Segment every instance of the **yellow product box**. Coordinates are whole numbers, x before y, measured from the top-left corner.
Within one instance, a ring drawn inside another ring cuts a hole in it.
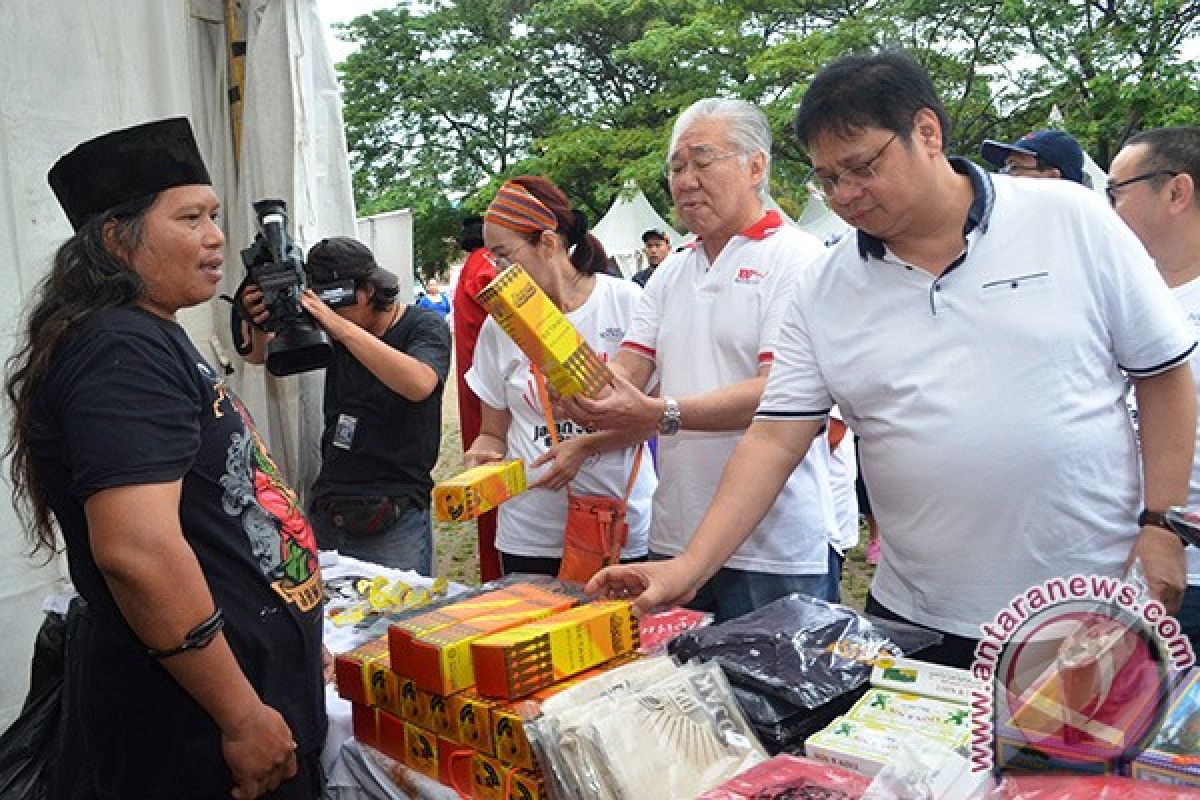
[[[523,716],[518,710],[510,706],[501,706],[493,709],[491,715],[494,750],[496,758],[505,764],[532,770],[538,767],[530,744],[525,733]]]
[[[412,679],[398,676],[400,699],[399,716],[406,721],[427,729],[431,727],[430,718],[430,694],[418,688]]]
[[[458,732],[457,721],[450,712],[449,698],[442,695],[428,694],[429,714],[428,713],[429,729],[438,734],[442,738],[454,741],[458,741]]]
[[[440,776],[438,756],[438,736],[432,732],[407,722],[404,725],[404,763],[410,767],[435,781],[439,780]]]
[[[402,716],[402,706],[400,694],[400,678],[390,667],[390,658],[386,652],[382,657],[364,663],[363,668],[366,678],[367,688],[370,704],[397,716]]]
[[[471,797],[475,800],[505,800],[505,780],[507,773],[510,768],[494,758],[477,752],[471,759],[472,792]]]
[[[471,689],[447,697],[448,712],[457,725],[457,735],[452,737],[458,742],[487,755],[492,755],[494,751],[492,732],[491,713],[495,702],[481,697]]]
[[[531,584],[519,583],[486,592],[396,620],[389,625],[388,635],[394,669],[400,674],[407,674],[403,668],[401,654],[397,649],[415,636],[432,632],[469,619],[525,606],[556,606],[565,595]]]
[[[547,800],[547,794],[543,778],[540,773],[517,768],[510,768],[507,783],[507,792],[504,800]]]
[[[594,395],[611,381],[611,371],[550,299],[520,265],[514,264],[503,271],[479,293],[476,299],[505,331],[531,362],[539,367],[554,390],[561,396]]]
[[[471,796],[477,800],[545,800],[548,796],[546,792],[544,780],[540,773],[510,766],[490,757],[477,753],[471,758]]]
[[[561,611],[576,605],[576,598],[544,591],[540,597],[528,597],[517,603],[489,613],[482,613],[469,619],[414,635],[399,633],[394,625],[390,630],[392,661],[406,677],[412,678],[417,688],[439,695],[449,695],[475,685],[475,677],[470,650],[471,642],[483,636]]]
[[[525,491],[527,487],[524,462],[518,459],[505,462],[481,465],[467,470],[436,484],[433,488],[432,498],[435,520],[443,522],[455,522],[473,519],[493,509]]]
[[[516,699],[609,661],[617,656],[633,652],[638,646],[638,623],[628,601],[605,601],[580,606],[528,623],[477,639],[471,645],[477,692],[483,696]]]
[[[373,662],[387,661],[389,653],[389,645],[387,637],[380,637],[335,657],[335,679],[339,696],[352,702],[367,705],[378,705],[372,702],[373,692],[371,682]]]

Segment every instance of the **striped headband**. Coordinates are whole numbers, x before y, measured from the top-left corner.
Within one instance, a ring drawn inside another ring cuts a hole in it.
[[[558,220],[555,214],[525,188],[519,184],[509,180],[499,190],[485,213],[485,219],[489,222],[519,233],[533,233],[545,230],[557,230]]]

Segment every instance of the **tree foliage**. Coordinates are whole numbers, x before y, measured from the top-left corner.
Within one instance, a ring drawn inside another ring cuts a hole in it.
[[[773,192],[784,209],[796,215],[805,203],[806,156],[787,132],[792,111],[819,66],[842,53],[870,47],[901,46],[913,52],[932,72],[952,121],[951,150],[973,156],[983,138],[1014,139],[1028,130],[1049,126],[1053,109],[1103,167],[1133,131],[1151,126],[1200,123],[1197,63],[1183,60],[1183,46],[1200,35],[1200,0],[980,0],[972,4],[940,0],[492,0],[437,0],[402,3],[343,25],[343,37],[360,47],[340,66],[357,201],[363,214],[405,207],[415,210],[417,260],[424,268],[441,269],[454,256],[452,242],[462,214],[482,210],[503,178],[524,172],[548,174],[594,222],[602,215],[626,181],[634,180],[658,209],[673,218],[662,167],[675,115],[698,98],[719,94],[749,99],[765,108],[776,135],[772,172]]]

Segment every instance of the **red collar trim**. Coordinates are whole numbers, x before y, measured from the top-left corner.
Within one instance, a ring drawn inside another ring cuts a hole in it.
[[[740,232],[741,236],[754,240],[763,240],[783,227],[784,223],[782,218],[778,212],[772,209],[766,212],[762,218],[752,225]]]

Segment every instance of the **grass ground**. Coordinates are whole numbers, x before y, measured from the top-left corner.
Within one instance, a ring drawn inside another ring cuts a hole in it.
[[[437,575],[472,586],[479,583],[476,531],[474,522],[462,523],[434,523]],[[448,382],[444,395],[442,438],[439,460],[434,470],[434,480],[439,481],[463,470],[461,431],[458,424],[457,391],[454,379]],[[841,586],[843,603],[862,609],[874,568],[865,562],[865,527],[861,537],[862,545],[849,551],[845,562]]]

